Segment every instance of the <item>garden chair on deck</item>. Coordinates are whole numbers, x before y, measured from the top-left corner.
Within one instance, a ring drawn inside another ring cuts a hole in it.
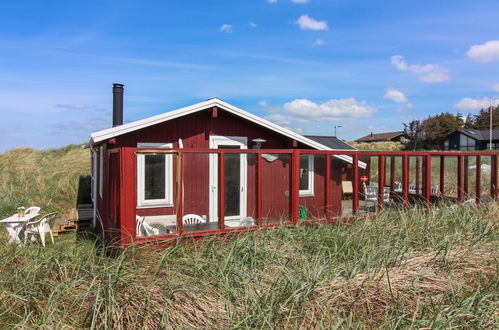
[[[439,185],[431,185],[431,195],[440,195],[440,192]]]
[[[364,198],[366,208],[368,202],[373,202],[376,212],[378,209],[378,191],[379,187],[377,186],[373,186],[369,185],[364,187]],[[390,201],[390,189],[386,187],[384,187],[383,194],[383,199],[384,203],[389,203]]]
[[[139,236],[148,236],[159,235],[159,229],[153,227],[145,222],[145,217],[139,216],[137,214],[136,219],[136,235]]]
[[[184,216],[183,215],[182,222],[183,220],[183,224],[197,224],[206,223],[206,220],[201,217],[201,216],[194,214],[188,214]]]
[[[38,220],[32,222],[28,222],[25,229],[24,234],[24,243],[26,243],[28,236],[32,235],[33,236],[37,235],[39,236],[43,246],[45,246],[45,234],[49,232],[51,240],[54,245],[54,240],[51,228],[52,228],[57,212],[53,212],[43,216],[43,217]]]

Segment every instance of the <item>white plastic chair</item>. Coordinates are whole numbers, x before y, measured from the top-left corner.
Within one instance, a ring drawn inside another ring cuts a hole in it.
[[[139,236],[146,236],[159,235],[159,229],[153,227],[145,222],[145,217],[142,217],[137,215],[136,218],[136,235]]]
[[[41,209],[41,208],[36,206],[32,206],[25,210],[25,214],[38,214]]]
[[[53,212],[43,216],[41,219],[32,222],[28,222],[25,229],[24,234],[24,243],[26,243],[29,235],[37,235],[39,236],[43,246],[45,246],[45,234],[49,232],[51,240],[54,245],[54,240],[51,228],[52,228],[57,212]]]
[[[431,185],[431,194],[434,195],[439,195],[440,193],[439,185]]]
[[[364,187],[364,198],[365,204],[366,206],[368,202],[374,202],[374,205],[377,212],[378,206],[378,191],[379,187],[377,186],[373,186],[369,185]],[[383,190],[383,199],[384,203],[389,203],[390,201],[390,190],[388,187],[384,187]]]
[[[200,216],[195,214],[188,214],[184,216],[183,215],[182,222],[183,220],[183,224],[195,224],[206,223],[206,220]]]

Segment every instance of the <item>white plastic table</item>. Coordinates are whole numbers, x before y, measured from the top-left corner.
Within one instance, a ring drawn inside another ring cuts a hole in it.
[[[28,221],[38,216],[38,214],[27,214],[23,217],[19,217],[17,213],[12,216],[2,220],[0,220],[0,224],[1,224],[5,227],[9,234],[9,243],[15,242],[16,243],[22,243],[21,239],[20,235],[21,235],[23,229]]]

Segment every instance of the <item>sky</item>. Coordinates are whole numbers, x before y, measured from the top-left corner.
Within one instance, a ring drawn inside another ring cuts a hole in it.
[[[473,114],[490,103],[498,104],[499,98],[499,1],[459,1],[326,0],[178,1],[16,1],[0,2],[0,152],[23,146],[44,149],[88,141],[91,133],[111,126],[112,110],[112,83],[125,84],[124,115],[126,123],[186,106],[215,97],[303,134],[332,135],[336,125],[338,137],[349,141],[374,132],[403,130],[403,123],[442,112]]]

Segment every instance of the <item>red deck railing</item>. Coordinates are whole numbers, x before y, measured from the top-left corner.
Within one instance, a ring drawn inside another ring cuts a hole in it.
[[[476,203],[482,202],[482,166],[484,157],[490,157],[490,200],[498,200],[498,174],[499,154],[492,152],[436,152],[368,151],[328,151],[289,149],[168,149],[117,148],[120,154],[120,177],[118,181],[120,186],[119,201],[121,244],[152,242],[186,236],[199,236],[248,230],[266,226],[276,226],[282,223],[264,224],[263,217],[263,178],[262,154],[288,154],[291,158],[291,190],[289,195],[291,207],[291,220],[284,224],[297,224],[299,220],[299,198],[300,155],[319,155],[325,157],[324,189],[323,193],[325,197],[325,217],[314,221],[333,222],[338,220],[330,211],[331,203],[331,156],[351,156],[351,172],[353,192],[352,197],[352,215],[358,214],[361,189],[359,164],[363,160],[377,160],[377,164],[378,196],[378,209],[383,211],[387,163],[389,165],[389,186],[393,193],[395,184],[396,160],[401,158],[401,206],[406,209],[412,205],[409,186],[412,174],[416,183],[416,193],[421,195],[427,209],[432,204],[432,159],[439,159],[440,164],[438,181],[440,192],[445,192],[445,185],[452,184],[446,180],[446,165],[449,159],[455,159],[457,164],[456,175],[457,194],[455,198],[456,202],[463,202],[468,195],[469,171],[468,162],[475,159],[475,185],[474,196]],[[177,179],[175,208],[176,220],[176,233],[155,236],[137,237],[135,231],[136,197],[136,154],[162,154],[164,153],[177,155]],[[218,155],[218,228],[191,232],[185,232],[182,220],[184,209],[184,187],[183,158],[184,154],[203,154]],[[245,227],[227,228],[224,223],[225,195],[225,177],[224,160],[226,155],[232,153],[255,155],[256,209],[255,226]],[[410,164],[413,157],[416,159],[415,172],[411,173]]]

